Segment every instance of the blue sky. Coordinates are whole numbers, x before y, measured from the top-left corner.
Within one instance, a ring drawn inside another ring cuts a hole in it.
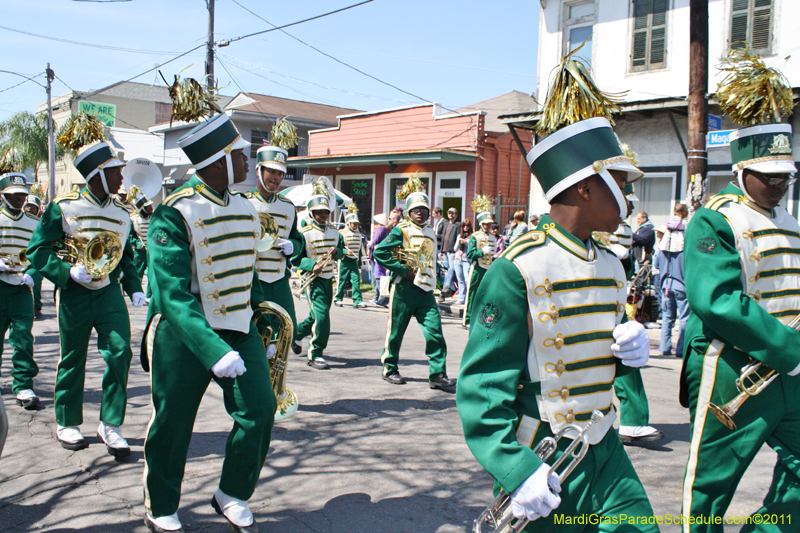
[[[371,3],[284,30],[338,59],[420,98],[413,97],[362,75],[276,31],[238,41],[219,49],[216,73],[223,94],[234,96],[239,90],[363,110],[383,109],[432,100],[450,108],[461,107],[515,90],[530,93],[535,89],[539,2],[535,0],[501,0],[494,2],[471,0],[375,0]],[[55,72],[54,96],[70,90],[95,90],[132,77],[206,41],[207,13],[205,0],[134,0],[126,2],[79,2],[68,0],[0,0],[0,26],[99,46],[82,46],[48,40],[0,29],[0,69],[30,76],[43,73],[47,61]],[[235,0],[275,25],[286,24],[355,4],[360,0],[305,0],[290,2]],[[21,110],[33,111],[46,98],[44,89],[31,82],[3,91],[25,79],[0,72],[0,121]],[[216,41],[231,39],[270,27],[231,0],[216,0]],[[205,47],[160,68],[169,82],[175,74],[200,78],[204,70]],[[134,79],[142,84],[163,83],[154,71]],[[146,51],[135,53],[103,49],[98,45]],[[36,79],[44,85],[44,76]]]

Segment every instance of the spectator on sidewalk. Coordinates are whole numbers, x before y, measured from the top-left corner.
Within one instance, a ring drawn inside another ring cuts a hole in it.
[[[469,270],[471,265],[471,261],[466,255],[469,239],[473,233],[472,228],[471,220],[464,219],[460,227],[456,248],[455,259],[456,273],[458,276],[459,282],[457,304],[463,305],[466,301],[467,291],[467,281],[469,278]]]
[[[654,226],[649,219],[648,215],[645,211],[641,211],[637,215],[636,219],[638,226],[632,237],[632,245],[635,257],[644,257],[653,253],[655,242]],[[636,249],[644,249],[644,255]]]
[[[380,282],[381,278],[388,275],[386,269],[373,259],[373,252],[376,246],[386,238],[394,226],[400,221],[401,217],[399,211],[392,211],[388,217],[383,213],[373,216],[375,227],[371,241],[369,245],[369,258],[373,267],[373,275],[374,297],[370,302],[376,305],[384,306],[388,305],[388,294],[382,295],[380,291]]]
[[[510,232],[510,236],[508,240],[508,244],[512,243],[518,238],[524,234],[528,231],[528,225],[524,222],[526,214],[524,210],[520,210],[515,213],[511,225]]]
[[[683,258],[684,234],[688,209],[685,204],[678,204],[674,211],[674,216],[668,221],[667,230],[659,245],[660,250],[657,267],[659,271],[662,297],[662,322],[660,348],[662,355],[672,355],[672,331],[676,318],[679,322],[679,331],[675,354],[677,358],[683,356],[685,330],[690,313],[684,282],[684,269]]]
[[[448,264],[448,270],[445,276],[440,297],[440,301],[444,301],[448,297],[452,296],[454,292],[452,285],[454,277],[457,279],[459,287],[463,285],[465,281],[456,267],[455,260],[456,247],[459,234],[458,213],[457,209],[452,207],[448,209],[448,223],[444,230],[442,241],[442,248],[440,249],[439,258],[446,257]]]

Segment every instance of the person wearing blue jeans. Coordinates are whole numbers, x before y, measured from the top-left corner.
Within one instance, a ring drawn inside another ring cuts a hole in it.
[[[679,332],[675,354],[678,358],[683,356],[685,329],[690,313],[684,282],[683,251],[677,252],[672,252],[661,250],[657,258],[657,267],[660,273],[662,304],[662,324],[660,342],[660,350],[663,355],[672,355],[672,331],[676,318],[679,322]]]

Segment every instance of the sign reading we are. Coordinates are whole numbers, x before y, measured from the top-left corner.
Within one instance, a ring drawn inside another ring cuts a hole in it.
[[[87,114],[95,116],[108,127],[114,127],[115,125],[116,105],[110,104],[87,101],[80,101],[78,112],[86,112]]]

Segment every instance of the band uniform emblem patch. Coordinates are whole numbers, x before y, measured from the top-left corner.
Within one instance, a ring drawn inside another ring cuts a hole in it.
[[[773,137],[773,141],[772,145],[769,149],[770,154],[791,154],[792,150],[789,138],[786,134],[778,134]]]
[[[486,303],[481,310],[479,317],[479,323],[487,328],[492,328],[496,322],[500,319],[502,315],[498,307],[491,303]]]
[[[163,246],[167,246],[171,244],[171,240],[166,231],[162,229],[160,229],[155,232],[151,238],[155,244]]]
[[[704,238],[699,240],[697,246],[698,252],[709,254],[713,254],[717,244],[714,238],[708,237],[710,238]]]

